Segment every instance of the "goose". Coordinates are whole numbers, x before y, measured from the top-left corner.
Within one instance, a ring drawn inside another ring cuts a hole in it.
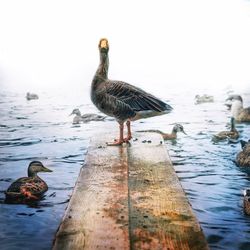
[[[32,100],[39,99],[38,95],[36,94],[27,92],[26,97],[27,100]]]
[[[241,102],[242,102],[243,105],[243,100],[241,96],[237,94],[232,94],[234,95],[230,95],[226,100],[225,105],[229,108],[227,109],[231,110],[232,102],[233,100],[237,100]]]
[[[236,159],[236,164],[241,167],[250,167],[250,140],[247,142],[243,140],[241,140],[241,143],[242,151],[237,154]]]
[[[177,134],[178,132],[182,132],[182,133],[186,134],[182,125],[180,124],[175,124],[172,129],[171,133],[165,133],[159,130],[140,130],[136,132],[154,132],[162,135],[163,139],[166,140],[173,140],[177,139]]]
[[[28,177],[23,177],[16,180],[10,185],[5,193],[7,202],[8,201],[17,201],[15,202],[21,201],[38,200],[48,189],[48,187],[45,181],[40,178],[37,174],[39,172],[51,172],[53,171],[47,168],[39,161],[33,161],[29,164],[28,169]]]
[[[205,103],[214,102],[214,98],[215,97],[211,96],[205,94],[201,96],[200,95],[196,95],[195,98],[195,104]]]
[[[81,113],[79,109],[77,108],[75,109],[73,109],[72,113],[70,115],[76,114],[75,115],[75,117],[73,119],[73,124],[79,124],[81,122],[88,123],[86,122],[95,121],[105,121],[103,120],[107,117],[99,115],[92,113],[88,113],[81,115]]]
[[[235,127],[235,121],[234,117],[231,117],[231,127],[230,131],[224,131],[220,132],[216,135],[214,135],[213,139],[218,140],[223,140],[228,138],[233,139],[237,139],[239,138],[239,134]]]
[[[130,128],[131,122],[140,119],[164,114],[168,113],[172,110],[171,106],[152,95],[139,88],[127,83],[120,81],[110,80],[108,79],[109,59],[109,44],[107,39],[103,38],[99,43],[100,63],[92,81],[91,88],[91,99],[94,105],[102,112],[107,115],[115,118],[119,125],[119,138],[113,142],[107,142],[108,146],[122,145],[124,142],[128,142],[132,137],[131,126]],[[125,121],[127,128],[127,137],[124,137],[123,131]]]
[[[243,103],[239,100],[234,100],[232,101],[231,112],[232,116],[234,117],[237,122],[250,122],[250,107],[244,108],[243,107]]]

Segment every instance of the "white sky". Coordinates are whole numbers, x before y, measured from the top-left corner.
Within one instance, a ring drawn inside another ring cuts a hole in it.
[[[38,91],[50,88],[63,88],[84,86],[88,87],[98,65],[99,59],[97,46],[100,38],[105,37],[109,39],[110,47],[110,71],[109,75],[111,79],[123,80],[139,86],[155,86],[159,84],[184,87],[195,86],[207,86],[211,87],[233,85],[250,86],[250,1],[244,0],[153,0],[128,0],[124,1],[112,0],[71,1],[35,0],[0,0],[0,88],[7,88],[7,86]]]

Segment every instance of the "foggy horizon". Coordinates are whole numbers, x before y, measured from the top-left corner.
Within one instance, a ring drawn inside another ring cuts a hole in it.
[[[44,91],[52,89],[88,89],[99,62],[98,45],[99,39],[103,37],[108,38],[110,45],[110,59],[109,78],[124,81],[148,89],[153,89],[160,85],[166,85],[166,87],[222,89],[228,86],[241,89],[249,89],[250,77],[249,71],[250,65],[250,1],[223,0],[219,1],[127,1],[117,2],[113,0],[103,1],[94,0],[90,2],[76,1],[0,1],[0,87],[5,90],[12,89],[19,91]]]

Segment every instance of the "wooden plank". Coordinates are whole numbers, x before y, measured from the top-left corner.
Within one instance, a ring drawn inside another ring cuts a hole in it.
[[[139,140],[134,142],[132,147],[128,148],[129,182],[129,200],[130,208],[129,210],[130,224],[131,249],[167,249],[171,250],[182,249],[195,249],[200,250],[208,248],[204,235],[199,224],[194,215],[176,174],[173,168],[171,161],[164,145],[160,144],[161,138],[158,134],[138,134],[136,136]],[[141,141],[149,140],[152,142],[142,144]]]
[[[62,222],[56,236],[53,250],[90,249],[179,249],[208,249],[206,241],[201,229],[194,215],[174,170],[164,144],[159,143],[163,140],[160,135],[152,133],[134,134],[138,139],[130,144],[119,147],[106,147],[104,142],[112,140],[110,135],[102,136],[97,135],[90,144],[85,164],[81,171],[69,204]],[[141,143],[146,140],[151,142]]]
[[[109,147],[103,148],[106,140],[102,137],[100,142],[97,136],[89,148],[85,166],[82,168],[69,204],[62,222],[58,231],[53,249],[58,250],[69,249],[67,250],[98,249],[129,249],[128,222],[128,181],[127,152],[126,147]]]

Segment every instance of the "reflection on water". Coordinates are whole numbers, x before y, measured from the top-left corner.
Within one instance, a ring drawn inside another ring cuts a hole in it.
[[[87,98],[64,95],[54,97],[39,93],[40,99],[28,102],[25,98],[25,93],[21,94],[6,92],[0,95],[0,204],[0,237],[2,249],[50,249],[54,236],[68,202],[81,166],[84,161],[89,139],[97,129],[102,129],[103,122],[94,122],[78,125],[72,125],[72,118],[68,116],[74,108],[78,108],[84,113],[96,113],[95,109]],[[237,167],[234,162],[236,154],[240,149],[240,144],[224,141],[215,143],[211,139],[213,134],[226,129],[229,122],[229,113],[222,103],[226,97],[225,93],[216,93],[214,103],[194,105],[195,92],[169,93],[166,97],[174,108],[173,112],[167,115],[133,123],[133,130],[152,129],[159,129],[165,132],[170,132],[175,122],[181,123],[188,135],[178,134],[178,140],[165,142],[177,173],[208,240],[211,249],[250,249],[250,217],[245,216],[242,209],[242,190],[250,186],[250,180],[249,173]],[[41,173],[41,177],[47,182],[49,189],[42,201],[25,205],[4,204],[4,192],[13,180],[26,175],[28,163],[33,160],[39,160],[53,170],[53,174]],[[244,124],[236,124],[237,128],[241,134],[241,140],[250,138],[250,125]],[[244,105],[250,105],[250,95],[244,95]],[[104,123],[109,123],[118,130],[115,123],[108,120]]]

